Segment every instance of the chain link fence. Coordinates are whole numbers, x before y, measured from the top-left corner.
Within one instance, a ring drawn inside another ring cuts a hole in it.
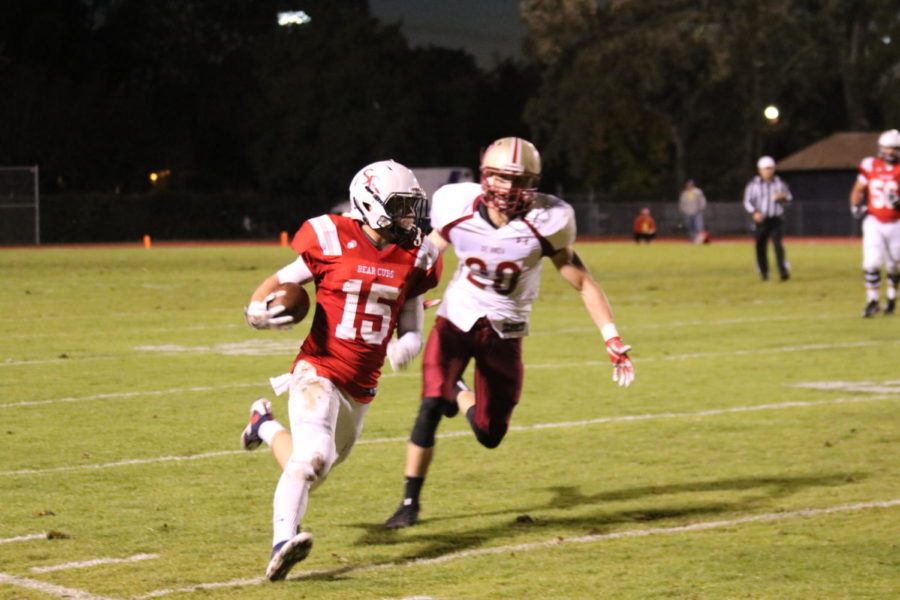
[[[649,208],[657,224],[658,233],[662,236],[686,236],[683,220],[676,202],[661,202],[657,200],[641,201],[637,200],[619,201],[604,200],[589,194],[572,194],[563,196],[575,209],[579,235],[590,236],[632,236],[633,223],[641,208]],[[859,231],[859,224],[851,217],[847,203],[824,199],[804,199],[794,201],[787,210],[785,216],[785,234],[795,236],[857,236]],[[713,236],[749,235],[752,230],[752,221],[740,201],[730,202],[709,202],[704,216],[707,231]]]
[[[0,166],[0,244],[10,245],[19,244],[41,244],[40,210],[39,171],[38,166]]]

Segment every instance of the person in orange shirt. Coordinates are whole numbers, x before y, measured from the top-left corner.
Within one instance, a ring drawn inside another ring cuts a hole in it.
[[[642,208],[638,217],[635,219],[633,228],[634,238],[636,243],[644,242],[649,244],[651,240],[656,237],[657,230],[655,221],[651,215],[649,208]]]

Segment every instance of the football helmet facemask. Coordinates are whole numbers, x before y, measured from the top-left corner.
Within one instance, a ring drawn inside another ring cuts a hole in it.
[[[482,189],[487,203],[501,212],[513,216],[529,211],[540,178],[541,170],[540,154],[533,144],[521,138],[515,137],[506,137],[495,141],[482,153],[480,169]]]
[[[900,159],[900,132],[896,129],[884,131],[879,137],[878,142],[879,150],[878,157],[891,164],[896,164]]]
[[[375,230],[388,233],[397,241],[411,242],[416,246],[421,245],[423,234],[418,225],[421,210],[426,201],[426,196],[413,172],[408,168],[392,160],[386,160],[373,163],[360,170],[353,178],[349,188],[351,208],[350,216]]]

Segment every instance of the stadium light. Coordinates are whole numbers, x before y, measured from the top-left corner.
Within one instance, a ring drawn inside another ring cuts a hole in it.
[[[290,11],[280,12],[277,14],[279,26],[301,25],[309,23],[311,19],[308,14],[301,10],[296,11]]]
[[[763,116],[771,123],[777,123],[780,115],[779,109],[774,105],[768,105],[763,111]]]
[[[151,183],[155,183],[157,182],[159,178],[159,174],[156,172],[151,172],[149,175],[149,179]]]

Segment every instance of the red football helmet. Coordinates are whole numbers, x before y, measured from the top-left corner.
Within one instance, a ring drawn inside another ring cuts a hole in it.
[[[510,215],[519,215],[529,210],[541,173],[541,162],[539,153],[533,144],[521,138],[515,137],[506,137],[494,141],[482,154],[480,170],[482,187],[486,201],[500,211]]]

